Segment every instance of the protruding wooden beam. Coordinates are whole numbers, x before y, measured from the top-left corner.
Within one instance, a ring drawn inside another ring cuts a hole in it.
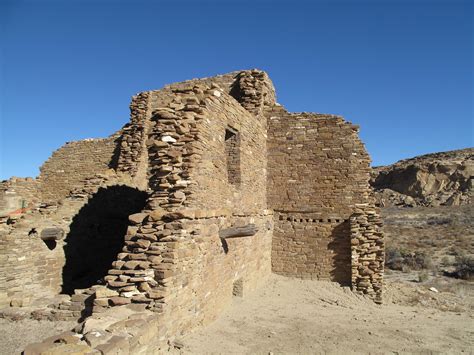
[[[244,226],[238,227],[232,227],[225,229],[219,231],[219,237],[223,239],[242,237],[247,237],[255,235],[258,231],[258,229],[255,224],[249,224]]]
[[[56,227],[51,227],[53,228],[46,228],[41,231],[40,238],[45,241],[49,241],[54,240],[54,241],[62,239],[64,236],[64,230],[60,228]]]

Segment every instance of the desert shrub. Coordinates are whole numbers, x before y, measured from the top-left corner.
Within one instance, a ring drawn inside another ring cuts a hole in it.
[[[415,270],[430,269],[433,267],[433,263],[431,257],[424,252],[418,251],[414,252],[410,252],[402,248],[388,247],[386,250],[386,255],[385,264],[389,269],[395,270],[406,271],[410,269]]]
[[[449,250],[448,251],[449,255],[454,256],[460,256],[464,255],[464,253],[463,249],[458,247],[459,246],[451,246]]]
[[[428,225],[447,225],[452,223],[451,219],[450,218],[442,217],[430,217],[427,222]]]
[[[385,253],[385,265],[389,268],[393,270],[400,270],[400,272],[403,268],[403,258],[401,249],[394,247],[387,247]]]
[[[411,263],[411,267],[418,270],[419,269],[429,269],[433,268],[433,262],[431,256],[424,252],[418,251],[413,254],[412,255],[410,261],[412,264]]]
[[[474,279],[474,257],[465,255],[460,255],[456,256],[454,265],[455,267],[454,276],[461,279],[470,280]]]
[[[441,264],[444,266],[449,266],[451,265],[451,261],[449,257],[445,255],[445,257],[444,255],[441,261]]]
[[[422,271],[418,273],[418,281],[421,283],[427,281],[429,279],[429,275],[427,271]]]

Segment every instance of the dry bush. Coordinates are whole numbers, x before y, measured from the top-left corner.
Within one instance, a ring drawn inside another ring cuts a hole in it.
[[[427,271],[424,270],[418,273],[418,281],[421,283],[425,282],[429,280],[429,275]]]
[[[420,251],[411,252],[407,250],[402,248],[392,247],[387,247],[386,252],[385,265],[389,268],[393,270],[398,270],[403,271],[414,270],[433,269],[433,264],[432,260],[430,256],[424,252]]]
[[[455,277],[466,280],[474,280],[474,257],[465,255],[459,255],[455,257],[454,267],[455,265],[455,270],[453,273]]]

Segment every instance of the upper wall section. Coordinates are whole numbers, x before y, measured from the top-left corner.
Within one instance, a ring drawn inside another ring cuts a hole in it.
[[[198,81],[175,87],[149,93],[151,117],[146,143],[149,165],[147,173],[150,188],[154,191],[152,199],[155,205],[168,210],[179,208],[214,209],[225,209],[243,212],[256,212],[266,208],[266,121],[256,117],[246,110],[231,96],[214,84],[204,84]]]
[[[181,102],[179,97],[191,92],[193,87],[198,87],[217,90],[223,94],[227,94],[228,100],[232,99],[232,105],[237,106],[240,113],[247,117],[254,115],[259,117],[265,123],[261,113],[275,104],[275,91],[271,81],[265,71],[253,70],[241,71],[208,78],[190,80],[165,86],[163,89],[143,92],[134,96],[130,105],[131,116],[130,121],[122,130],[123,134],[119,140],[120,146],[117,167],[117,171],[132,176],[135,185],[146,188],[150,178],[150,173],[154,168],[148,165],[150,149],[147,145],[149,138],[154,139],[156,130],[156,112],[163,108],[169,110],[184,111],[185,99]],[[181,129],[176,130],[175,134],[182,135],[188,134],[188,139],[194,135]],[[166,121],[162,133],[167,136],[170,127]],[[185,121],[181,119],[181,126]],[[225,110],[221,110],[225,115]]]
[[[133,179],[136,185],[143,189],[147,187],[146,175],[147,163],[146,139],[150,128],[150,120],[151,112],[150,108],[151,96],[151,92],[142,92],[132,97],[130,108],[130,123],[125,126],[122,130],[123,134],[119,139],[120,146],[116,169],[119,172],[129,174]]]
[[[262,127],[265,123],[262,114],[264,110],[272,107],[275,103],[275,92],[271,81],[265,72],[257,70],[248,70],[235,72],[210,78],[198,79],[169,85],[160,90],[143,92],[134,96],[130,105],[130,122],[115,136],[104,139],[91,139],[68,143],[53,153],[40,169],[39,184],[39,195],[42,202],[54,202],[65,198],[72,189],[79,187],[84,179],[98,173],[101,173],[110,168],[115,168],[117,172],[131,176],[135,185],[142,189],[147,189],[149,180],[149,164],[147,141],[154,124],[152,118],[153,112],[167,104],[182,89],[199,85],[209,88],[214,88],[220,91],[233,108],[228,113],[225,108],[212,106],[217,115],[216,122],[229,122],[226,126],[238,126],[251,117],[258,116],[262,121],[259,129],[254,134],[263,135]],[[219,129],[224,132],[217,132],[218,127],[205,127],[206,135],[210,131],[225,138],[225,129],[222,124]],[[242,159],[247,161],[246,166],[250,166],[247,156],[248,149],[244,148],[242,152]],[[249,135],[246,135],[241,143],[243,148],[247,145]],[[203,144],[208,144],[211,149],[217,148],[208,140]],[[254,152],[250,153],[260,155],[258,164],[262,163],[262,154]],[[238,117],[243,117],[240,123]],[[265,147],[258,147],[259,151]]]
[[[188,87],[197,84],[221,89],[233,97],[249,112],[257,116],[263,113],[265,109],[273,107],[276,102],[276,96],[274,86],[267,73],[256,69],[232,72],[224,75],[219,75],[214,77],[199,79],[195,79],[178,83],[171,84],[165,87],[165,89],[179,89]]]
[[[278,211],[295,212],[317,212],[327,215],[333,214],[341,218],[348,218],[354,209],[355,204],[368,203],[370,190],[368,183],[370,171],[370,159],[363,144],[358,137],[358,126],[353,125],[338,116],[306,113],[296,114],[290,114],[281,107],[276,106],[273,110],[267,113],[268,121],[268,207]]]
[[[196,207],[214,209],[223,207],[239,212],[254,213],[266,208],[266,122],[249,113],[231,96],[219,90],[211,90],[209,95],[204,100],[203,119],[199,121],[198,128],[200,135],[196,147],[202,156],[191,175],[196,183],[193,187],[192,202]]]
[[[55,151],[52,155],[43,165],[40,169],[40,174],[38,179],[41,198],[41,202],[51,202],[58,201],[66,197],[72,189],[80,186],[85,178],[104,172],[111,167],[116,146],[116,142],[117,136],[113,136],[103,139],[88,139],[80,141],[66,143],[64,146]]]

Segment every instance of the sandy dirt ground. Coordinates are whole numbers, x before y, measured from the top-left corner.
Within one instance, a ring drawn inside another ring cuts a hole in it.
[[[78,323],[72,322],[62,322],[40,321],[29,319],[25,319],[17,321],[13,321],[5,319],[0,319],[0,355],[7,355],[20,354],[23,350],[25,346],[31,343],[42,341],[46,338],[63,332],[71,329]]]
[[[354,353],[474,353],[474,314],[471,308],[460,312],[442,311],[436,308],[395,304],[390,300],[385,305],[377,305],[369,300],[354,294],[347,288],[342,288],[337,284],[329,282],[290,279],[273,275],[266,285],[243,299],[236,298],[230,308],[211,324],[176,341],[180,349],[175,353],[190,354],[219,353],[224,354],[288,354],[333,353],[341,354]],[[393,290],[388,290],[392,300],[400,290],[400,285]],[[468,296],[472,304],[472,293]],[[444,297],[441,292],[436,297]]]
[[[273,274],[266,284],[243,298],[234,298],[232,305],[214,322],[176,341],[172,354],[305,354],[322,353],[341,354],[362,353],[366,354],[391,353],[441,353],[445,354],[474,353],[474,293],[471,287],[450,287],[457,292],[433,292],[429,290],[430,286],[406,281],[399,281],[401,274],[388,273],[385,294],[385,304],[379,305],[335,283],[318,281],[290,279]],[[74,326],[74,322],[55,322],[26,319],[15,321],[0,319],[0,355],[19,354],[26,345],[70,329]]]

